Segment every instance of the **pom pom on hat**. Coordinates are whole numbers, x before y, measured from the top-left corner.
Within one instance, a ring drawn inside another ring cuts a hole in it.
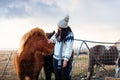
[[[68,27],[69,17],[70,16],[66,16],[65,18],[61,20],[58,24],[58,27],[63,28],[67,28]]]

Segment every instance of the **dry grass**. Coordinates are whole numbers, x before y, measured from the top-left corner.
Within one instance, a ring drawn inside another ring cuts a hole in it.
[[[12,59],[15,52],[16,51],[0,51],[0,79],[9,80],[17,80],[17,76],[13,65],[13,59]],[[88,55],[80,55],[77,60],[75,64],[73,69],[72,80],[80,80],[80,75],[84,75],[87,74],[88,59]],[[100,72],[100,77],[101,77],[105,78],[106,74],[107,76],[113,76],[114,74],[114,66],[106,66],[108,67],[104,67],[111,73],[108,75],[102,68]],[[43,70],[41,71],[40,80],[44,80],[45,79],[44,75],[44,71]],[[10,57],[10,61],[8,62],[9,56],[12,52],[12,56]],[[77,57],[74,57],[74,61],[76,58]],[[4,72],[5,70],[5,74]],[[8,66],[7,64],[8,63]],[[54,77],[53,78],[54,80]]]
[[[17,80],[17,79],[14,67],[13,68],[13,63],[12,59],[13,55],[16,51],[0,51],[0,79],[9,80]],[[11,55],[11,56],[10,57],[10,55]]]
[[[120,80],[120,78],[115,78],[109,77],[105,77],[105,80]]]

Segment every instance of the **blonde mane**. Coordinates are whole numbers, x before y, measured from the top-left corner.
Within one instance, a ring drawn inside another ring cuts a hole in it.
[[[47,38],[45,32],[41,29],[37,27],[35,28],[34,28],[26,33],[25,33],[21,39],[20,45],[17,52],[20,56],[20,53],[23,51],[25,44],[29,39],[35,32],[39,32],[40,33]]]

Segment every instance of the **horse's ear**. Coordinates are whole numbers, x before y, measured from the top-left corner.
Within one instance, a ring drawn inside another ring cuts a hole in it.
[[[53,32],[54,35],[55,31],[55,29]]]

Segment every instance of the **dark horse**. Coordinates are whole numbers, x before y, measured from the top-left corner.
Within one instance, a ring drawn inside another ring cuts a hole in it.
[[[51,80],[51,75],[54,71],[53,70],[53,53],[52,55],[44,56],[44,66],[43,64],[45,73],[46,80]],[[46,33],[48,39],[50,39],[55,33],[55,31],[51,32],[53,33]]]
[[[21,80],[38,80],[38,77],[44,62],[44,56],[47,55],[51,55],[53,52],[54,45],[53,44],[49,44],[47,38],[47,37],[44,31],[41,29],[37,27],[36,27],[24,34],[21,40],[20,46],[17,53],[14,57],[14,64],[16,72],[18,76],[18,79]]]
[[[120,66],[116,64],[119,64],[120,63],[119,60],[119,56],[118,58],[119,54],[117,48],[114,46],[109,46],[107,47],[103,45],[97,45],[95,46],[91,48],[90,47],[89,59],[88,72],[87,79],[90,80],[91,80],[93,75],[94,69],[95,64],[97,67],[98,68],[99,68],[103,65],[116,65],[119,67]]]

